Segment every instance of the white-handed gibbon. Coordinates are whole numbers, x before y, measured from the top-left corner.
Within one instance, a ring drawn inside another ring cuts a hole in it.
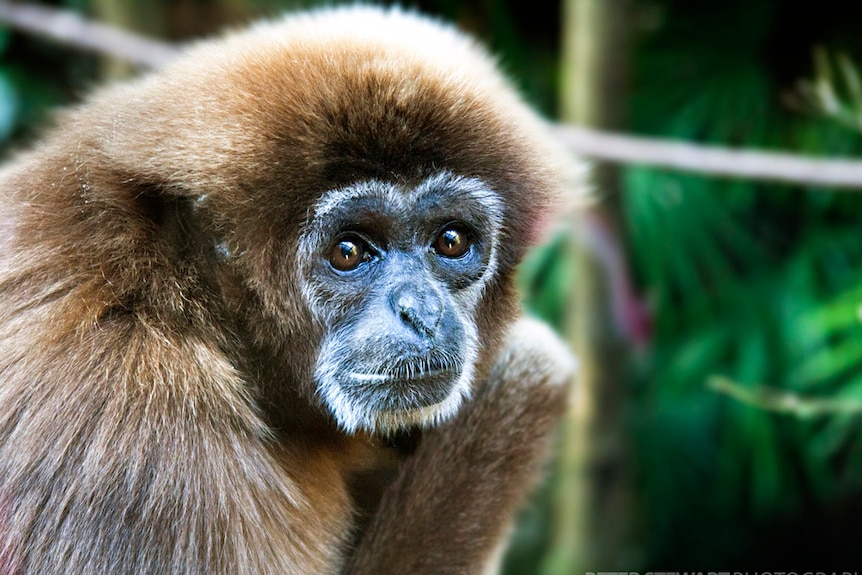
[[[563,409],[574,362],[551,331],[521,316],[512,279],[515,267],[543,226],[562,183],[543,124],[516,96],[482,48],[447,26],[397,10],[351,7],[294,15],[191,47],[174,64],[137,80],[104,89],[62,116],[40,144],[18,155],[0,175],[0,574],[428,574],[481,572],[493,560],[544,456],[555,423]]]

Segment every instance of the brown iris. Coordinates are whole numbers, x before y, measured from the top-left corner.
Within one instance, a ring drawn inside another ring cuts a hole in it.
[[[436,238],[433,248],[436,253],[448,258],[458,258],[466,254],[470,246],[470,241],[468,235],[465,231],[458,227],[453,226],[443,229]]]
[[[329,261],[333,268],[340,271],[350,271],[356,269],[361,263],[367,259],[367,252],[363,243],[357,240],[349,239],[343,239],[333,246],[329,256]]]

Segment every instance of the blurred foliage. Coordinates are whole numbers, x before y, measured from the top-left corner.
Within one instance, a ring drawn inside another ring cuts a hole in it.
[[[858,231],[862,202],[860,194],[713,178],[635,167],[623,169],[622,215],[631,263],[651,306],[655,330],[648,350],[638,355],[627,406],[640,503],[641,543],[645,561],[632,569],[755,568],[849,568],[862,558],[850,534],[857,527],[862,488],[862,413],[862,235]],[[630,118],[632,131],[684,140],[737,147],[780,149],[831,157],[859,155],[862,120],[862,91],[853,56],[862,57],[862,42],[849,32],[862,14],[862,8],[828,1],[813,14],[808,5],[759,1],[659,0],[641,3],[643,20],[634,55]],[[536,254],[523,270],[531,309],[548,319],[560,318],[571,270],[563,268],[559,243]],[[817,45],[841,50],[833,59]]]
[[[632,437],[640,460],[645,543],[655,564],[716,564],[734,557],[755,565],[816,559],[823,569],[833,561],[860,560],[855,549],[845,549],[842,557],[820,557],[817,541],[793,540],[778,560],[760,547],[775,523],[807,520],[812,513],[847,497],[859,497],[862,448],[858,435],[859,413],[822,412],[820,417],[795,417],[730,399],[705,385],[713,375],[755,390],[767,386],[809,398],[843,398],[855,403],[862,397],[862,325],[859,314],[862,292],[862,234],[858,233],[862,196],[816,189],[701,178],[640,168],[625,169],[624,209],[633,264],[649,296],[655,316],[655,339],[632,386]],[[841,21],[813,22],[798,37],[783,35],[778,26],[794,17],[805,22],[806,8],[789,3],[731,1],[720,3],[664,1],[662,21],[638,49],[631,119],[634,130],[689,140],[735,146],[787,149],[818,155],[847,156],[859,154],[860,134],[827,116],[806,114],[785,105],[800,78],[811,73],[811,51],[818,40],[827,43]],[[845,63],[845,84],[856,98],[855,78]],[[821,537],[843,526],[823,524]],[[807,57],[789,61],[788,55],[797,53],[807,48]]]
[[[858,565],[862,558],[852,537],[862,501],[862,444],[858,409],[862,390],[862,195],[821,189],[704,178],[643,168],[626,168],[622,201],[626,243],[638,283],[647,295],[655,319],[650,346],[638,354],[626,409],[635,462],[644,563],[631,569],[729,569],[810,565],[818,569]],[[862,6],[830,0],[816,5],[765,0],[633,0],[640,9],[631,93],[630,125],[637,132],[729,146],[775,148],[834,157],[859,154],[862,106],[856,62],[862,62],[862,38],[857,35]],[[419,0],[418,8],[452,19],[490,43],[533,103],[549,114],[555,108],[558,4],[554,2]],[[17,141],[45,121],[47,109],[74,100],[98,79],[99,60],[34,38],[0,29],[0,141]],[[558,325],[575,271],[566,266],[565,242],[554,242],[525,262],[521,278],[530,310]],[[508,573],[532,573],[548,541],[547,495],[539,494],[536,506],[525,513],[509,562]],[[283,7],[310,6],[314,1],[212,2],[189,0],[157,5],[176,14],[195,6],[217,5],[227,17],[272,14]],[[802,415],[758,401],[764,392],[769,397],[836,407]],[[93,5],[86,0],[53,3],[86,11]],[[814,59],[815,47],[828,49]]]

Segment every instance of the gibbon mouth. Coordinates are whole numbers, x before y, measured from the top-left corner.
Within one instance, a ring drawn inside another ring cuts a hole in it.
[[[432,406],[446,400],[454,389],[461,374],[461,369],[453,367],[445,369],[435,369],[424,371],[417,371],[398,370],[388,373],[370,372],[349,372],[346,378],[349,383],[343,391],[378,411],[403,411]]]
[[[455,374],[453,369],[436,369],[435,370],[423,371],[410,374],[400,373],[370,373],[352,372],[348,374],[348,377],[355,382],[361,384],[409,383],[432,379],[437,379]]]

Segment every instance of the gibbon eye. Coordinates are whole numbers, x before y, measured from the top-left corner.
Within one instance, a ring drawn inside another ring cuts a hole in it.
[[[437,236],[432,247],[435,252],[440,255],[452,259],[461,257],[466,254],[469,249],[471,244],[469,236],[467,232],[461,228],[456,226],[447,226]]]
[[[329,261],[333,268],[340,271],[351,271],[355,269],[362,263],[370,259],[370,255],[367,247],[365,243],[358,239],[352,238],[345,238],[336,243],[333,247],[329,255]]]

